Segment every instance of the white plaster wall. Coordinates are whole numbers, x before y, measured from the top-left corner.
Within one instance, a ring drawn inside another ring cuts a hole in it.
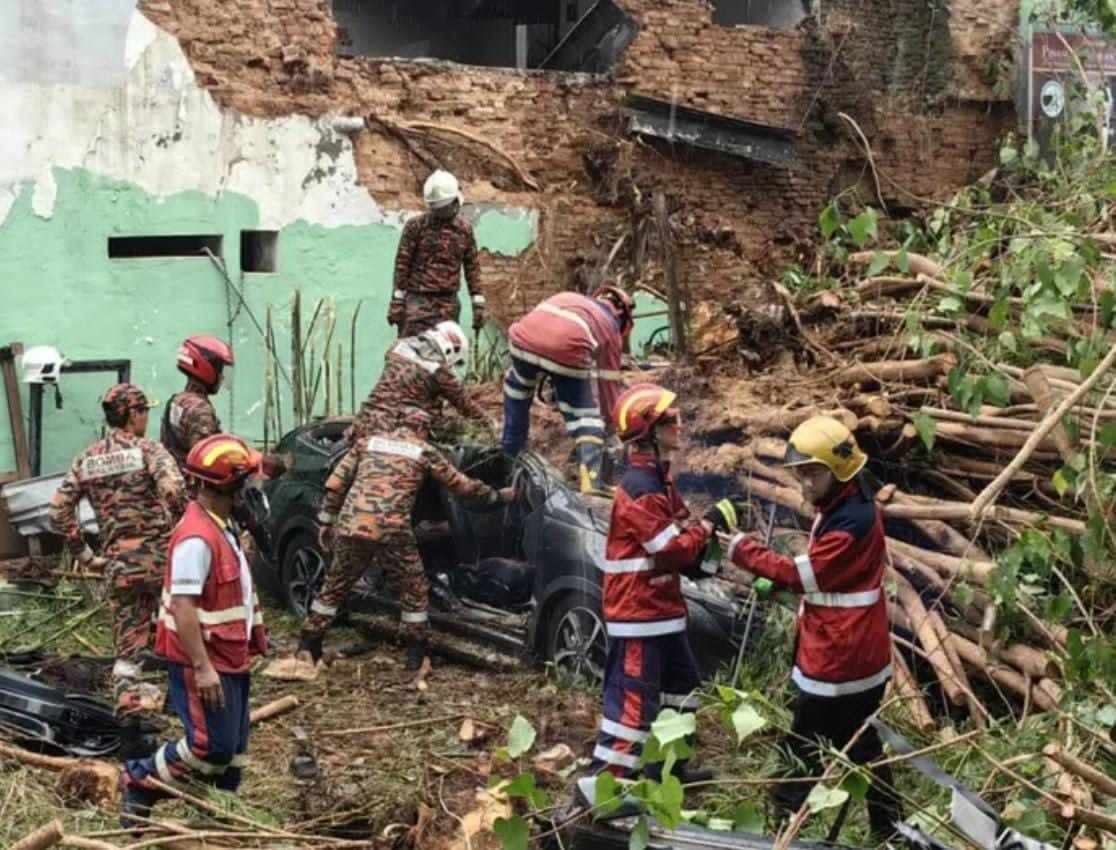
[[[97,174],[134,183],[157,198],[192,189],[213,196],[228,190],[245,194],[258,203],[264,228],[280,228],[298,219],[328,227],[398,221],[399,214],[384,212],[358,181],[350,139],[336,134],[328,120],[319,122],[300,115],[266,121],[220,110],[207,92],[200,88],[176,40],[134,10],[134,0],[0,0],[0,46],[19,45],[17,50],[0,54],[0,227],[26,183],[34,184],[33,207],[37,215],[50,218],[56,201],[52,168],[85,168]],[[51,63],[52,56],[72,54],[73,62]]]

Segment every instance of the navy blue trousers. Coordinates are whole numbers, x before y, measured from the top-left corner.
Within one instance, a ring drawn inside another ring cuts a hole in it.
[[[152,801],[168,796],[145,781],[150,777],[183,791],[193,782],[213,785],[222,790],[235,791],[241,782],[249,736],[249,674],[219,674],[225,702],[224,708],[214,711],[205,706],[196,685],[196,675],[192,667],[171,663],[168,667],[169,682],[168,700],[185,728],[185,737],[161,745],[152,756],[127,762],[124,769],[125,785],[143,788],[150,792]]]

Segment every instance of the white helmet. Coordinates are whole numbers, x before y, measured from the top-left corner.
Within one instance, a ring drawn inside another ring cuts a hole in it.
[[[465,363],[468,357],[469,345],[467,337],[461,328],[456,322],[447,320],[439,323],[436,327],[423,333],[421,337],[434,345],[448,364],[452,367]]]
[[[65,358],[57,349],[51,346],[34,346],[25,351],[22,358],[23,376],[23,382],[31,384],[57,384]]]
[[[457,178],[447,171],[439,169],[433,172],[426,181],[424,187],[424,198],[426,205],[429,209],[437,209],[442,208],[456,201],[464,202]]]

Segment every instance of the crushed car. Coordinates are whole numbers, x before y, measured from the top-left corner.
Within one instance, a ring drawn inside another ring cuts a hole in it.
[[[567,486],[560,472],[538,455],[527,451],[514,460],[495,448],[459,444],[445,451],[460,470],[497,488],[513,486],[518,496],[511,505],[496,511],[472,508],[430,480],[420,493],[412,519],[430,587],[430,627],[487,646],[523,662],[551,663],[561,675],[593,683],[602,680],[608,642],[601,612],[601,583],[609,502],[582,497]],[[328,555],[319,546],[315,518],[328,474],[348,448],[343,435],[352,420],[340,417],[296,428],[282,439],[275,450],[287,465],[284,474],[263,484],[267,509],[256,521],[258,552],[255,567],[258,581],[278,595],[297,616],[304,616],[328,569]],[[748,617],[750,607],[731,584],[716,578],[682,580],[688,606],[691,641],[703,672],[709,675],[738,656],[746,635],[752,641],[762,628],[762,612]],[[350,605],[351,613],[397,615],[399,604],[374,565]]]

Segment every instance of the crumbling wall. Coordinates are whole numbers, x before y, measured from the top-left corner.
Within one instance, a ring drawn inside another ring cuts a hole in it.
[[[648,214],[654,191],[667,193],[684,281],[696,299],[731,300],[793,258],[808,261],[818,212],[833,192],[853,187],[892,206],[913,206],[915,196],[941,198],[994,165],[998,138],[1014,119],[1008,93],[997,91],[990,73],[1010,46],[1019,4],[1013,0],[929,4],[922,0],[828,0],[794,31],[717,26],[704,0],[617,0],[640,24],[639,34],[610,78],[466,67],[431,61],[398,61],[335,57],[336,28],[325,0],[146,0],[140,5],[160,26],[177,35],[204,85],[221,104],[255,116],[300,113],[371,115],[376,120],[355,141],[359,178],[386,207],[417,208],[422,179],[436,163],[460,173],[470,200],[533,207],[541,211],[538,245],[522,257],[489,261],[486,272],[498,316],[509,320],[546,292],[590,282],[620,237]],[[619,107],[628,94],[642,94],[797,132],[797,163],[789,169],[627,136]],[[627,238],[609,272],[642,270],[643,280],[656,284],[655,241]],[[880,185],[878,193],[863,144],[841,112],[854,119],[870,143]],[[464,130],[473,140],[436,129],[399,130],[420,123]]]

